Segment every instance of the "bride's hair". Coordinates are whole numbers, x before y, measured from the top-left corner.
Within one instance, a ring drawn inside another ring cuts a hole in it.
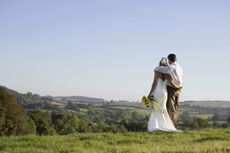
[[[159,66],[167,66],[168,64],[168,59],[166,57],[162,57],[162,58],[159,63]]]
[[[159,63],[159,66],[165,66],[169,65],[168,60],[166,57],[162,57],[162,58]],[[164,81],[166,78],[167,80],[167,75],[162,73],[158,73],[158,77],[162,79]]]

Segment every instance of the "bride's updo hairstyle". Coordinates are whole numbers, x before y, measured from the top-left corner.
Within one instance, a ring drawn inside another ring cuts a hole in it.
[[[168,59],[164,57],[160,60],[159,66],[167,66],[168,64]]]
[[[168,66],[169,65],[168,60],[166,57],[163,57],[160,61],[159,66]],[[162,79],[163,81],[167,78],[166,74],[161,73],[157,73],[158,77]]]

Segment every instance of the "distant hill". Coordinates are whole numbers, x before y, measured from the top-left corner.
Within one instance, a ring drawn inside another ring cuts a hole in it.
[[[8,89],[10,91],[17,97],[17,102],[23,105],[34,103],[44,103],[44,102],[59,103],[65,104],[68,102],[80,103],[84,104],[101,105],[103,104],[101,103],[108,103],[111,105],[117,105],[124,106],[137,107],[144,108],[144,106],[139,102],[131,102],[123,100],[117,101],[111,101],[105,100],[101,98],[97,98],[81,96],[59,96],[55,97],[48,95],[50,96],[41,96],[37,94],[34,94],[30,92],[25,93],[27,94],[22,94],[18,92],[3,86],[0,86],[2,88]],[[203,107],[220,108],[230,108],[230,101],[221,101],[215,100],[217,101],[188,101],[180,102],[179,105],[182,106],[199,106]]]
[[[195,106],[207,107],[216,108],[230,108],[230,101],[183,101],[185,102],[181,102],[180,105],[184,105]]]
[[[9,91],[10,92],[14,95],[15,95],[17,99],[17,103],[21,104],[22,105],[32,104],[39,103],[45,103],[43,102],[50,100],[48,99],[47,99],[37,94],[34,94],[30,92],[28,92],[25,94],[20,93],[14,90],[8,88],[4,86],[0,86],[0,88],[2,88]]]
[[[148,116],[151,110],[147,108],[140,102],[133,102],[122,100],[118,100],[116,101],[112,100],[108,101],[101,98],[96,98],[80,96],[60,96],[56,97],[50,96],[42,96],[28,92],[26,94],[22,94],[13,90],[9,89],[5,87],[1,87],[7,89],[17,97],[17,101],[25,110],[29,110],[38,109],[58,112],[69,111],[78,113],[82,114],[86,114],[89,109],[93,108],[101,112],[106,112],[110,114],[118,114],[122,112],[136,112],[140,114]],[[189,112],[192,118],[196,117],[209,118],[217,114],[225,120],[230,114],[230,101],[185,101],[179,103],[179,108],[181,115],[184,112]]]
[[[85,102],[105,102],[105,100],[101,98],[83,97],[85,96],[59,96],[57,97],[53,97],[53,100],[67,101],[76,102],[80,102],[78,101]]]

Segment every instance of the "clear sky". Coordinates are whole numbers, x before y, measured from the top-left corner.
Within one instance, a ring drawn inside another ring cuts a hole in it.
[[[65,96],[78,95],[103,98],[109,100],[114,99],[131,100],[135,101],[148,94],[152,83],[154,67],[158,65],[160,58],[172,52],[178,55],[178,62],[184,70],[184,86],[180,100],[230,100],[230,31],[230,0],[194,0],[190,1],[168,0],[163,1],[151,0],[43,0],[36,1],[28,0],[0,0],[0,84],[23,93],[29,91],[42,95]]]

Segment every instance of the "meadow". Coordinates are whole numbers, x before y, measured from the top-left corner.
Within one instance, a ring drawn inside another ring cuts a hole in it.
[[[89,133],[70,135],[62,136],[58,135],[52,136],[35,136],[37,135],[20,136],[0,137],[0,153],[230,153],[230,129],[228,128],[226,129],[208,129],[192,130],[184,131],[180,133],[160,132],[148,133],[150,132],[124,133]]]

